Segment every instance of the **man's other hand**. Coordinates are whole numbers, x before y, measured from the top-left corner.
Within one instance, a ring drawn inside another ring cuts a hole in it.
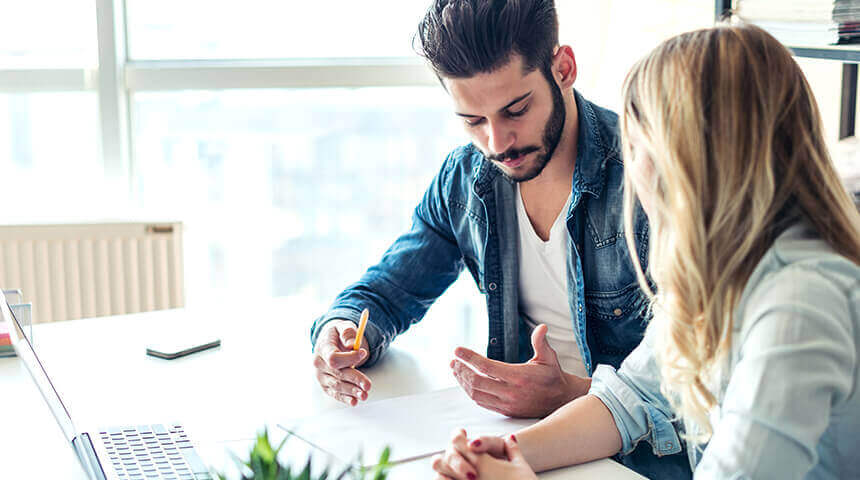
[[[521,364],[512,364],[491,360],[469,349],[460,347],[455,350],[455,358],[450,364],[456,379],[467,394],[478,404],[483,407],[511,417],[530,418],[544,417],[568,402],[586,393],[590,385],[590,379],[565,373],[561,368],[555,351],[551,348],[546,339],[547,325],[540,325],[533,331],[531,339],[535,354],[528,362]]]
[[[317,379],[324,391],[329,395],[339,401],[354,407],[359,401],[366,400],[371,386],[370,379],[355,368],[366,362],[369,357],[369,351],[364,340],[358,352],[353,350],[357,331],[356,325],[352,322],[345,320],[333,320],[325,325],[323,331],[319,334],[314,350],[313,364],[316,370]]]

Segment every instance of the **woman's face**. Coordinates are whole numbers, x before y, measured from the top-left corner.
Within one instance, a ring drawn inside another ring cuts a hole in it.
[[[647,216],[652,218],[654,201],[656,180],[656,175],[652,159],[648,152],[647,144],[643,135],[636,130],[629,132],[630,155],[625,161],[625,168],[632,181],[638,198]]]

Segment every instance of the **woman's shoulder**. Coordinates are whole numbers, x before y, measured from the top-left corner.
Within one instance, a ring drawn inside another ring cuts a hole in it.
[[[772,246],[762,258],[750,277],[739,302],[736,318],[735,331],[748,331],[758,319],[770,312],[792,312],[806,316],[827,317],[835,321],[842,321],[850,328],[860,328],[860,266],[838,253],[806,223],[800,223],[791,227],[778,237]]]

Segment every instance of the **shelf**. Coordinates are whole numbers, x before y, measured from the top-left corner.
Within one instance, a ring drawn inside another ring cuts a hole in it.
[[[834,60],[852,63],[860,63],[860,44],[852,45],[835,45],[819,47],[786,45],[797,57]]]

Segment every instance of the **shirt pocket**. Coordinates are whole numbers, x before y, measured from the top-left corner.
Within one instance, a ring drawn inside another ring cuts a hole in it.
[[[587,325],[593,345],[592,349],[596,348],[601,354],[625,357],[641,342],[647,322],[648,310],[648,303],[647,299],[640,289],[638,283],[633,283],[619,290],[604,292],[596,291],[586,292],[585,298],[587,317]]]

